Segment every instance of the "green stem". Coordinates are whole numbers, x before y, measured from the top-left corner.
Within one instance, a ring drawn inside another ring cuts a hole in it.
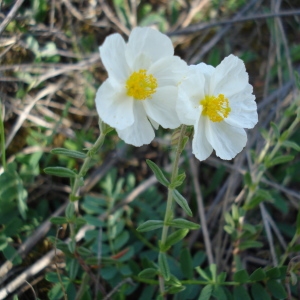
[[[1,145],[1,150],[2,156],[1,154],[2,160],[2,165],[5,171],[6,169],[6,157],[5,140],[4,123],[2,117],[2,104],[0,104],[0,127]]]
[[[162,231],[161,244],[162,248],[165,245],[168,233],[169,226],[165,225],[167,222],[173,219],[173,200],[172,193],[173,189],[168,188],[167,205],[164,220],[164,225]],[[180,156],[183,149],[182,150],[182,145],[183,139],[185,135],[186,127],[187,126],[183,125],[181,127],[180,135],[178,139],[176,151],[175,158],[172,165],[171,183],[172,183],[178,174],[178,168]],[[161,275],[159,278],[160,291],[163,296],[164,294],[164,279]]]
[[[70,200],[73,201],[78,199],[77,196],[82,178],[86,173],[89,167],[89,164],[94,154],[97,153],[103,144],[106,134],[101,132],[101,133],[97,140],[93,146],[88,152],[83,164],[78,175],[76,176],[72,189],[70,196]]]

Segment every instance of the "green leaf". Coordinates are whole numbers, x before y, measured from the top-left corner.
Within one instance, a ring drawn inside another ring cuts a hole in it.
[[[290,141],[285,141],[281,144],[284,146],[288,148],[291,148],[295,150],[300,152],[300,147],[297,143]]]
[[[179,219],[174,219],[171,221],[167,222],[167,225],[172,227],[179,228],[184,228],[192,230],[195,230],[200,228],[200,225],[189,221],[184,219],[178,218]]]
[[[192,212],[189,206],[187,201],[177,190],[173,190],[172,193],[174,199],[177,203],[185,212],[188,216],[192,216]]]
[[[244,270],[237,271],[236,274],[235,272],[233,277],[234,281],[244,284],[242,283],[246,283],[249,279],[249,276],[246,270],[242,269]]]
[[[166,256],[166,253],[161,252],[159,253],[158,262],[159,268],[162,275],[167,282],[170,278],[170,272],[169,267]]]
[[[186,174],[184,173],[179,174],[171,183],[170,182],[169,188],[174,189],[181,185],[182,185],[182,184],[186,177]]]
[[[248,241],[244,241],[239,244],[239,249],[241,250],[245,250],[251,248],[261,248],[263,245],[263,243],[256,241],[250,240]]]
[[[233,296],[234,294],[234,300],[239,300],[243,299],[244,300],[251,300],[251,299],[246,289],[242,286],[236,286],[234,289]]]
[[[252,181],[251,174],[248,172],[247,171],[244,175],[244,180],[245,186],[246,184],[249,188],[252,184]]]
[[[267,281],[267,287],[270,292],[274,298],[279,299],[285,299],[287,298],[287,294],[283,285],[276,281],[277,280],[272,279],[272,280]]]
[[[6,248],[8,244],[7,239],[7,237],[3,235],[0,235],[0,251],[4,251],[2,250]]]
[[[74,240],[70,240],[72,241],[69,241],[68,245],[67,243],[69,251],[73,254],[75,253],[76,247],[76,241]]]
[[[201,293],[198,299],[199,300],[210,300],[211,294],[212,296],[213,289],[213,285],[209,285],[211,284],[207,285],[201,290]]]
[[[256,269],[250,276],[250,280],[253,281],[260,281],[266,278],[266,276],[265,272],[260,268]]]
[[[180,241],[186,236],[189,231],[189,229],[179,229],[168,236],[166,240],[165,245],[161,245],[164,247],[166,247],[166,249],[168,249],[173,245]]]
[[[217,299],[220,300],[227,300],[227,297],[224,290],[222,286],[218,285],[215,285],[213,289],[212,295]]]
[[[212,280],[208,273],[205,272],[202,268],[198,266],[198,267],[195,268],[195,269],[201,277],[203,277],[205,280],[210,281]]]
[[[254,300],[271,300],[270,296],[269,295],[264,288],[260,283],[254,283],[251,288],[251,293]]]
[[[81,159],[85,159],[87,156],[86,154],[78,151],[66,149],[64,148],[55,148],[50,151],[50,153],[58,155],[64,155],[69,157]]]
[[[61,167],[48,167],[44,169],[44,171],[46,174],[53,175],[60,177],[76,178],[76,173],[73,171],[67,168]]]
[[[271,279],[279,279],[281,277],[281,273],[279,268],[278,267],[274,267],[266,271],[266,276]]]
[[[168,290],[167,288],[167,293],[170,294],[176,294],[181,292],[186,289],[186,287],[181,285],[182,286],[171,286]]]
[[[171,274],[170,277],[170,279],[164,283],[166,283],[166,285],[170,286],[174,286],[178,287],[183,285],[182,284],[178,278]]]
[[[186,278],[191,279],[193,278],[193,263],[190,251],[187,248],[183,248],[180,254],[180,267],[182,271],[182,272]]]
[[[76,259],[72,259],[70,263],[68,264],[69,274],[71,280],[75,280],[75,279],[77,275],[79,270],[79,265],[80,267],[78,260]]]
[[[163,227],[164,223],[163,221],[159,220],[149,220],[141,224],[137,229],[137,231],[142,232],[143,232],[154,230]]]
[[[275,135],[277,139],[280,137],[280,131],[277,125],[273,122],[270,123],[270,124],[274,131]]]
[[[209,269],[212,276],[212,281],[215,282],[216,282],[217,276],[217,268],[216,264],[211,264],[210,266],[209,264]]]
[[[60,225],[63,224],[68,223],[68,221],[66,217],[54,217],[50,219],[50,221],[51,223]]]
[[[169,186],[169,182],[165,176],[164,175],[160,168],[153,162],[151,160],[147,159],[146,162],[153,172],[157,180],[163,185],[167,187]]]
[[[70,204],[69,202],[66,208],[65,214],[67,219],[72,220],[75,215],[75,207],[74,203],[70,202]]]
[[[300,233],[300,211],[299,209],[297,214],[296,229],[296,233],[299,237]]]
[[[294,156],[292,155],[282,155],[278,156],[274,158],[269,162],[266,163],[266,167],[268,167],[268,168],[276,165],[285,163],[289,162],[294,159]]]
[[[145,269],[138,274],[138,277],[148,279],[154,278],[157,274],[158,273],[157,269],[152,268],[149,268]]]

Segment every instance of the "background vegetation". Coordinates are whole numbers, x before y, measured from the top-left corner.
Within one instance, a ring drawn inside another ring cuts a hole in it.
[[[247,148],[232,161],[223,161],[213,155],[201,164],[192,156],[189,145],[184,153],[180,169],[186,172],[187,178],[180,191],[188,200],[193,212],[192,219],[178,209],[177,216],[200,224],[200,214],[209,228],[192,231],[169,251],[169,263],[175,276],[169,284],[169,299],[299,299],[299,251],[300,217],[298,216],[300,192],[299,78],[297,86],[300,58],[300,4],[298,0],[222,0],[174,1],[34,0],[22,1],[2,0],[0,4],[0,105],[2,118],[0,132],[2,144],[4,131],[6,146],[2,150],[2,164],[0,171],[0,299],[155,299],[158,293],[157,276],[150,271],[138,276],[143,269],[154,270],[157,259],[160,229],[144,233],[135,230],[140,224],[150,219],[163,219],[165,207],[166,189],[158,184],[145,162],[149,158],[165,169],[168,177],[171,145],[171,131],[159,129],[156,139],[148,146],[136,148],[124,144],[113,131],[109,133],[101,152],[94,157],[94,164],[86,176],[81,192],[82,197],[76,209],[81,218],[74,218],[74,212],[69,210],[64,214],[70,192],[69,179],[46,175],[42,169],[51,166],[61,166],[78,170],[83,162],[78,158],[50,153],[51,149],[59,147],[81,151],[92,146],[99,135],[98,118],[94,104],[95,92],[107,76],[99,57],[98,48],[109,34],[119,32],[126,38],[134,26],[153,26],[172,37],[176,53],[190,64],[202,62],[216,66],[226,56],[232,53],[244,60],[258,105],[259,124],[249,132]],[[66,243],[70,234],[67,222],[75,225],[77,245]]]

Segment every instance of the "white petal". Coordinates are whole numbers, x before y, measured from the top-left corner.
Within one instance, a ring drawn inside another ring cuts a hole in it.
[[[200,116],[197,120],[195,125],[194,126],[194,135],[192,143],[192,149],[193,153],[196,157],[198,159],[201,161],[207,159],[211,154],[213,150],[213,148],[208,141],[205,134],[206,118]]]
[[[257,107],[255,100],[255,96],[251,94],[244,95],[243,92],[235,95],[230,98],[230,106],[231,110],[228,116],[224,121],[229,124],[236,127],[245,128],[253,128],[256,124],[258,122]]]
[[[173,85],[178,85],[181,80],[182,82],[182,80],[188,69],[187,65],[183,60],[176,56],[170,56],[161,59],[152,64],[148,71],[148,73],[152,74],[158,81],[158,85],[160,86]]]
[[[171,86],[164,86],[166,87],[157,88],[156,93],[152,95],[152,99],[148,99],[143,101],[144,107],[147,115],[163,127],[172,129],[177,128],[181,124],[177,115],[176,110],[176,103],[178,95],[177,87]]]
[[[214,72],[215,68],[213,66],[209,65],[206,64],[202,62],[197,65],[191,65],[190,67],[197,69],[199,69],[203,74],[211,76]]]
[[[159,128],[159,124],[158,123],[148,116],[147,116],[153,127],[157,130]]]
[[[245,69],[245,66],[242,60],[237,57],[233,55],[230,55],[223,60],[220,65],[217,66],[211,79],[211,87],[214,95],[223,94],[228,98],[237,93],[241,92],[247,87],[248,83],[248,75]]]
[[[182,123],[186,125],[194,125],[196,121],[199,117],[201,113],[201,107],[194,101],[197,104],[193,104],[192,99],[186,92],[186,90],[180,86],[179,85],[178,99],[176,105],[176,110],[179,118]]]
[[[155,135],[154,130],[146,115],[146,113],[143,107],[142,103],[135,103],[134,108],[134,123],[130,126],[124,129],[120,130],[117,129],[117,132],[120,138],[126,142],[127,144],[131,144],[137,147],[141,146],[144,144],[150,144],[153,139],[154,139]]]
[[[245,146],[247,141],[247,137],[246,133],[244,129],[231,126],[224,122],[214,122],[208,121],[206,124],[206,136],[209,142],[216,151],[216,155],[223,159],[228,160],[234,158]]]
[[[181,83],[178,87],[178,99],[176,107],[177,113],[182,123],[187,125],[191,125],[195,124],[196,120],[199,118],[201,111],[199,113],[200,107],[200,100],[204,98],[205,94],[204,93],[205,79],[203,74],[199,73],[197,69],[191,68],[189,66],[189,71],[187,77]]]
[[[128,78],[129,74],[129,68],[125,56],[125,51],[126,45],[123,39],[120,34],[112,34],[106,38],[102,46],[99,48],[100,52],[100,56],[103,63],[113,84],[114,84],[114,81],[124,82]]]
[[[172,56],[174,53],[172,42],[169,37],[163,34],[158,31],[148,27],[143,28],[139,27],[135,27],[132,31],[129,37],[129,40],[127,45],[126,54],[125,54],[128,62],[132,67],[134,60],[134,58],[142,53],[144,53],[154,62],[164,57],[168,56]]]
[[[101,85],[96,94],[96,99],[95,99],[97,111],[101,119],[112,127],[119,129],[125,128],[133,124],[134,120],[133,109],[133,99],[127,96],[124,90],[120,85],[118,90],[111,84],[110,77]]]

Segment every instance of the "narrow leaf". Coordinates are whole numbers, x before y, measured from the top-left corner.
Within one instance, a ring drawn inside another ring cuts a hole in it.
[[[186,174],[184,173],[179,174],[171,183],[170,182],[169,188],[174,189],[181,185],[185,179],[186,178]]]
[[[53,154],[61,155],[65,155],[69,157],[81,159],[85,159],[87,157],[86,154],[78,151],[66,149],[64,148],[56,148],[49,151]]]
[[[209,300],[212,294],[213,289],[213,285],[206,285],[201,291],[201,293],[198,299],[199,300]]]
[[[295,150],[300,152],[300,147],[297,143],[290,141],[285,141],[281,144],[284,146],[288,148],[291,148]]]
[[[187,201],[177,190],[173,190],[172,193],[173,197],[179,206],[184,210],[187,215],[192,216],[192,212],[189,206]]]
[[[157,270],[153,268],[148,268],[146,269],[145,269],[138,274],[138,277],[148,279],[154,278],[157,274]]]
[[[236,286],[234,289],[234,294],[233,292],[234,300],[242,300],[240,299],[247,300],[251,300],[251,299],[246,289],[242,286]]]
[[[166,256],[166,254],[160,251],[158,259],[158,264],[162,275],[167,282],[170,278],[170,272]]]
[[[181,285],[182,286],[174,286],[170,287],[167,291],[168,294],[176,294],[181,292],[186,289],[186,287]]]
[[[244,241],[239,244],[239,249],[241,250],[245,250],[251,248],[261,248],[263,245],[263,243],[256,241],[250,240],[248,241]]]
[[[286,299],[287,297],[286,291],[285,290],[283,286],[283,285],[276,281],[277,280],[272,279],[272,280],[267,281],[267,285],[268,289],[272,295],[275,299]]]
[[[65,217],[54,217],[50,219],[50,221],[51,223],[60,225],[63,224],[68,223],[67,218]]]
[[[149,220],[139,226],[136,231],[143,232],[154,230],[163,227],[164,223],[163,221],[159,220]]]
[[[254,300],[271,300],[270,296],[269,295],[261,284],[257,283],[254,283],[251,288],[251,293]]]
[[[300,210],[298,210],[297,218],[296,225],[296,233],[299,237],[300,233]]]
[[[169,184],[169,182],[166,178],[161,170],[155,163],[148,159],[147,158],[146,162],[153,172],[157,180],[162,184],[167,187]]]
[[[276,138],[279,138],[280,136],[280,132],[278,126],[273,122],[270,123],[270,124],[274,131]]]
[[[53,175],[60,177],[76,178],[76,173],[73,171],[69,169],[62,167],[48,167],[44,169],[44,171],[46,174]]]
[[[250,276],[250,280],[253,281],[260,281],[266,278],[266,276],[265,272],[260,268],[256,269]]]
[[[249,276],[246,270],[242,269],[244,270],[240,270],[235,273],[233,277],[234,281],[241,283],[245,283],[249,280]]]
[[[270,167],[280,164],[288,162],[294,159],[294,156],[292,155],[281,155],[279,156],[278,156],[273,159],[269,162],[268,162],[266,166],[269,167]]]
[[[167,222],[167,225],[170,226],[177,228],[184,228],[192,230],[199,229],[200,227],[200,225],[189,221],[184,219],[178,218],[179,219],[174,219],[171,221]]]
[[[65,214],[68,219],[72,219],[74,217],[75,213],[75,207],[74,203],[70,202],[67,206],[66,209]]]
[[[167,249],[181,240],[186,236],[189,231],[189,229],[180,229],[174,232],[170,235],[168,237],[166,241],[165,245]]]
[[[180,267],[182,271],[186,278],[190,279],[193,278],[193,263],[192,258],[190,252],[187,248],[185,248],[181,251],[180,256]]]

